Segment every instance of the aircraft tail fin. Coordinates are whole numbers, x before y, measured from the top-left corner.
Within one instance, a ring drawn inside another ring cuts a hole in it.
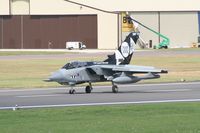
[[[117,65],[124,64],[129,64],[131,60],[133,52],[134,52],[134,47],[136,44],[139,37],[139,33],[131,32],[125,39],[118,49],[117,49],[113,55],[108,55],[108,58],[103,62],[108,62],[108,64],[113,64]]]

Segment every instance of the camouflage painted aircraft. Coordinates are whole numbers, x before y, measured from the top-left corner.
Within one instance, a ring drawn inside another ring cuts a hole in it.
[[[118,92],[118,88],[117,84],[124,84],[135,83],[142,80],[160,78],[159,72],[160,73],[165,73],[169,72],[167,70],[157,69],[153,67],[145,66],[144,66],[129,65],[131,59],[134,52],[134,47],[136,44],[139,37],[139,33],[131,32],[125,39],[121,46],[117,49],[113,55],[108,55],[107,59],[101,62],[84,62],[76,61],[65,64],[62,68],[55,72],[47,79],[44,81],[51,82],[56,82],[62,85],[68,85],[72,87],[69,91],[70,95],[75,93],[75,89],[73,89],[74,86],[78,84],[86,83],[90,84],[85,87],[85,92],[90,94],[93,89],[92,84],[92,83],[97,82],[105,82],[109,81],[112,82],[112,90],[113,94]],[[139,76],[134,75],[137,74],[143,74]]]

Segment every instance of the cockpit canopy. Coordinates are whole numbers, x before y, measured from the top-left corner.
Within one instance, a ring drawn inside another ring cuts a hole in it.
[[[95,65],[104,64],[108,64],[104,62],[88,62],[74,61],[75,62],[71,62],[66,64],[61,68],[68,70],[66,69],[70,69],[82,67]]]
[[[74,61],[76,62],[71,62],[64,65],[62,68],[67,69],[79,68],[80,67],[87,66],[87,63],[85,62]]]

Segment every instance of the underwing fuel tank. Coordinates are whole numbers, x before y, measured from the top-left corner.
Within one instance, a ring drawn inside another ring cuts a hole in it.
[[[145,75],[141,76],[130,76],[126,75],[123,73],[122,75],[113,79],[112,81],[117,84],[122,84],[135,83],[141,80],[150,79],[155,79],[160,78],[160,75],[152,73],[149,73]]]
[[[114,78],[112,81],[117,84],[122,84],[135,83],[141,80],[140,78],[133,76],[119,76],[121,77]]]

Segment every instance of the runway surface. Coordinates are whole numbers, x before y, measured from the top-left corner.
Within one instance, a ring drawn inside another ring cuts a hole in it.
[[[192,83],[180,83],[158,84],[145,84],[129,85],[119,86],[119,93],[112,93],[111,86],[94,86],[94,91],[90,94],[85,94],[85,89],[81,87],[76,88],[76,94],[68,94],[69,88],[56,88],[42,89],[8,90],[0,90],[0,109],[9,109],[18,105],[19,108],[23,108],[46,107],[69,106],[94,105],[120,104],[148,103],[167,102],[197,101],[200,101],[200,82],[194,82]]]

